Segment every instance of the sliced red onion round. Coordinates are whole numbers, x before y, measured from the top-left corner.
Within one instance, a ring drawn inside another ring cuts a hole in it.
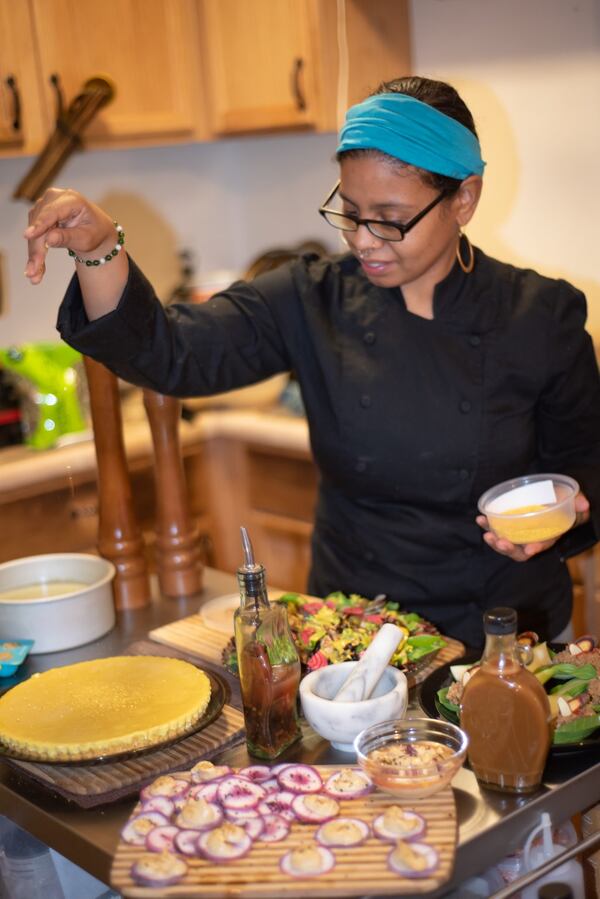
[[[277,814],[291,821],[295,819],[295,814],[291,806],[297,794],[284,790],[274,793],[267,794],[265,798],[260,802],[257,808],[260,815]]]
[[[360,818],[346,817],[339,817],[322,824],[315,833],[315,838],[320,845],[331,848],[344,848],[357,846],[364,842],[370,835],[370,826]]]
[[[411,811],[403,811],[400,807],[392,806],[385,813],[381,814],[374,819],[372,825],[375,836],[383,840],[395,842],[400,839],[407,841],[416,839],[423,836],[426,832],[427,827],[426,820],[418,813]],[[390,813],[391,809],[397,809],[398,822],[396,826],[390,822]],[[389,822],[386,824],[386,816]]]
[[[267,794],[277,792],[281,789],[278,781],[276,777],[272,777],[262,782],[261,781],[261,785]]]
[[[145,845],[147,835],[155,828],[159,826],[165,826],[169,824],[169,819],[159,812],[155,811],[150,811],[135,816],[129,819],[122,830],[121,835],[124,841],[131,845]]]
[[[188,869],[187,863],[179,857],[165,853],[158,854],[148,853],[140,857],[132,866],[130,872],[133,880],[140,885],[152,887],[164,887],[176,884],[182,880]]]
[[[335,857],[329,849],[315,844],[305,844],[287,852],[280,858],[280,867],[283,873],[293,877],[308,878],[319,876],[333,869],[335,862]]]
[[[277,778],[283,790],[289,790],[296,793],[312,793],[317,792],[322,788],[323,784],[321,776],[317,769],[309,765],[301,764],[291,764],[286,766],[277,774]]]
[[[264,818],[260,817],[251,817],[243,821],[236,822],[242,825],[247,833],[253,841],[261,838],[261,835],[265,828],[265,823]]]
[[[227,819],[235,823],[242,823],[250,818],[260,818],[261,816],[257,808],[238,809],[226,808],[224,812]]]
[[[240,858],[248,852],[252,845],[252,839],[241,826],[227,823],[220,827],[201,834],[198,841],[198,845],[205,858],[218,862],[223,862]]]
[[[325,791],[330,795],[336,798],[347,799],[352,799],[365,795],[373,790],[373,784],[369,777],[361,769],[349,768],[334,772],[325,782]]]
[[[267,780],[272,776],[271,768],[269,766],[257,764],[242,768],[237,772],[239,776],[247,777],[250,781],[262,783]]]
[[[219,784],[217,791],[217,798],[225,808],[236,809],[245,809],[254,807],[265,798],[266,793],[260,785],[249,780],[235,775],[231,775],[222,780]]]
[[[388,866],[393,872],[409,878],[426,878],[439,866],[439,855],[435,848],[428,844],[416,842],[408,843],[399,840],[388,856]],[[411,853],[416,853],[426,866],[421,868],[415,868],[410,864]]]
[[[333,797],[323,794],[306,793],[304,794],[298,794],[292,802],[291,808],[299,820],[308,823],[320,823],[329,820],[339,814],[339,803]]]
[[[153,852],[172,852],[174,839],[179,831],[179,828],[173,825],[157,826],[147,834],[145,843],[147,850]]]
[[[278,842],[282,840],[288,835],[290,828],[290,823],[283,816],[275,814],[268,814],[263,816],[264,828],[258,839],[261,842]]]
[[[150,811],[157,811],[164,815],[168,819],[175,813],[175,802],[167,796],[158,795],[150,798],[143,802],[139,810],[140,813],[146,813]]]
[[[178,852],[189,857],[200,857],[201,854],[198,845],[199,832],[196,830],[186,830],[179,830],[174,839],[173,844],[174,849]]]
[[[196,784],[190,788],[188,795],[189,798],[194,799],[202,798],[209,802],[217,802],[217,793],[219,781],[212,781],[207,783]]]

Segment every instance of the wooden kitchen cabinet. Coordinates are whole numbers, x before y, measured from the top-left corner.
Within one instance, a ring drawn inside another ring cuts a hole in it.
[[[0,114],[0,147],[6,151],[31,153],[39,150],[54,128],[61,94],[65,107],[80,93],[85,82],[93,76],[103,76],[115,86],[116,97],[101,110],[85,132],[86,146],[125,146],[164,143],[207,136],[203,126],[197,46],[198,17],[195,0],[101,0],[4,0],[0,0],[0,75],[2,79]],[[18,82],[23,123],[22,131],[17,136],[11,122],[13,97],[5,80],[12,75]]]
[[[206,471],[211,473],[206,480],[206,499],[211,521],[211,545],[216,567],[234,573],[243,560],[239,526],[246,526],[252,541],[256,559],[266,567],[269,585],[289,590],[305,591],[310,563],[310,547],[317,491],[317,470],[309,451],[294,450],[280,446],[271,446],[245,438],[239,439],[220,437],[209,441],[204,445]]]
[[[343,4],[331,0],[199,0],[203,63],[211,130],[215,136],[240,133],[308,129],[319,131],[336,130],[347,105],[362,99],[381,81],[409,73],[409,37],[407,2],[403,0],[346,0]]]
[[[16,3],[12,0],[0,0],[0,154],[9,153],[13,154],[30,152],[43,139],[43,118],[36,63],[32,53],[34,34],[30,5],[27,1]]]

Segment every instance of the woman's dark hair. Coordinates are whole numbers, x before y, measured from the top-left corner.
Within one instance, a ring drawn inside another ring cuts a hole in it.
[[[372,95],[387,93],[400,93],[405,94],[431,106],[460,123],[478,137],[472,114],[456,90],[450,85],[444,82],[417,76],[405,76],[387,82],[383,82],[373,91]],[[457,190],[462,181],[444,175],[423,171],[424,180],[438,191],[444,191],[451,193]],[[366,151],[349,151],[353,153]]]

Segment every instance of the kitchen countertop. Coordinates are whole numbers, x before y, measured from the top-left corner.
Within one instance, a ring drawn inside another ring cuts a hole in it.
[[[207,408],[189,420],[181,419],[179,433],[182,448],[220,437],[250,439],[263,445],[278,447],[300,452],[309,452],[308,426],[305,418],[291,414],[282,406],[241,408]],[[0,450],[0,503],[3,495],[53,480],[64,481],[66,477],[96,471],[95,447],[91,430],[70,436],[59,446],[40,451],[24,446],[15,446]],[[136,397],[134,402],[124,407],[124,440],[128,460],[152,453],[152,441],[149,427],[141,402],[141,397]]]
[[[453,879],[443,892],[479,872],[522,845],[531,829],[539,823],[541,812],[548,811],[556,824],[600,802],[600,762],[596,753],[563,754],[553,757],[546,768],[543,786],[532,795],[513,796],[480,789],[471,771],[462,768],[453,781],[459,824],[459,842]],[[40,788],[0,762],[0,812],[102,881],[108,883],[111,863],[121,829],[135,801],[131,798],[97,809],[83,810]],[[234,575],[206,569],[203,592],[195,597],[176,600],[154,599],[148,608],[119,614],[116,629],[94,643],[65,652],[28,657],[29,673],[90,658],[117,654],[137,640],[146,638],[149,631],[161,625],[196,612],[203,601],[237,590]],[[301,746],[291,747],[284,757],[325,764],[348,763],[348,756],[334,751],[326,741],[308,730]],[[222,759],[233,765],[247,764],[246,749],[242,746],[224,753]],[[412,695],[410,714],[420,714],[416,696]]]

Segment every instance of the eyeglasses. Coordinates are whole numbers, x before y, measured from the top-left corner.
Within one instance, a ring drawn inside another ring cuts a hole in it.
[[[448,191],[443,191],[426,207],[406,223],[360,218],[354,214],[342,212],[328,207],[338,190],[340,185],[339,180],[318,211],[330,225],[339,230],[350,232],[356,232],[360,225],[364,225],[372,235],[380,239],[395,242],[402,241],[407,233],[425,216],[448,195]]]

